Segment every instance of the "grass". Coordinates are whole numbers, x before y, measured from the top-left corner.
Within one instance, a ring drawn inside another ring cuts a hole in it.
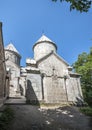
[[[88,116],[92,116],[92,107],[88,107],[90,106],[86,107],[81,107],[80,110],[81,112]]]
[[[30,105],[35,105],[39,106],[39,104],[40,106],[39,101],[33,100],[34,101],[26,100],[26,103]]]
[[[14,117],[14,112],[8,105],[3,111],[1,115],[0,116],[0,130],[7,130],[8,128],[8,126],[11,121]]]

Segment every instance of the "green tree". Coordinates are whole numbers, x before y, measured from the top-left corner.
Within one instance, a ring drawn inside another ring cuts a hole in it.
[[[87,105],[92,105],[92,48],[90,48],[90,52],[88,54],[85,52],[84,52],[78,56],[78,57],[77,61],[73,64],[74,70],[76,72],[81,74],[81,84],[83,92],[84,98],[84,100],[89,104]]]
[[[60,2],[61,2],[65,1],[70,3],[70,10],[76,9],[77,10],[81,12],[87,12],[91,6],[92,0],[60,0]],[[55,2],[59,0],[51,0]]]

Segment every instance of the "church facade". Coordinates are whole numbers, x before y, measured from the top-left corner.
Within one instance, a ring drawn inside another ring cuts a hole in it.
[[[13,45],[14,44],[9,44],[5,49],[5,57],[9,59],[6,62],[6,66],[9,70],[10,68],[11,75],[10,84],[10,88],[9,93],[10,97],[25,96],[28,101],[31,102],[35,103],[38,102],[51,103],[49,104],[55,103],[70,102],[74,103],[78,101],[78,100],[82,100],[82,92],[80,82],[80,75],[72,71],[72,67],[61,57],[57,54],[57,47],[55,43],[47,37],[44,35],[42,35],[40,39],[34,44],[33,49],[34,53],[34,57],[33,59],[29,58],[26,59],[26,67],[20,67],[20,63],[21,57],[19,53]]]

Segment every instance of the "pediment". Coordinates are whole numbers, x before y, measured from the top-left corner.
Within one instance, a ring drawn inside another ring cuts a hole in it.
[[[66,64],[64,65],[69,66],[69,64],[61,57],[56,53],[52,51],[52,52],[42,58],[37,61],[37,65],[38,64],[42,62],[52,56],[53,56],[58,60],[61,62],[63,62],[63,64]]]

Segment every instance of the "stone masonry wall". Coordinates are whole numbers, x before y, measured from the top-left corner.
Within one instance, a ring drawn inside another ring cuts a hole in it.
[[[4,51],[3,41],[2,32],[2,23],[0,23],[0,105],[4,103],[3,102],[5,95],[5,90],[6,90],[5,86],[6,88],[5,83],[6,72],[5,68],[5,64],[4,60],[5,62]]]
[[[11,74],[10,84],[9,91],[9,96],[11,97],[15,97],[19,96],[18,93],[18,92],[20,88],[19,87],[19,83],[20,71],[20,67],[16,64],[10,60],[7,60],[6,63],[6,67],[9,68],[10,68]]]
[[[33,74],[29,73],[31,74],[27,74],[26,83],[27,84],[26,93],[27,101],[28,99],[31,103],[31,101],[34,102],[32,101],[37,102],[38,102],[42,100],[42,91],[41,78],[40,74]]]
[[[66,80],[66,85],[68,97],[68,101],[72,101],[75,102],[81,99],[82,101],[83,97],[82,92],[80,84],[80,78],[76,77],[70,77],[70,78]]]
[[[56,103],[67,102],[67,98],[65,86],[64,81],[64,79],[53,77],[45,77],[43,78],[43,82],[44,96],[44,101],[47,103]]]
[[[60,60],[53,54],[52,55],[48,57],[49,58],[43,60],[42,62],[38,64],[38,68],[40,69],[41,73],[42,73],[44,74],[43,81],[44,98],[44,101],[47,103],[55,103],[66,102],[67,100],[66,88],[63,76],[64,76],[67,69],[67,65]]]
[[[43,43],[37,44],[34,48],[34,58],[36,61],[40,59],[53,51],[56,52],[56,49],[54,45],[47,42],[45,42]]]
[[[41,73],[42,73],[44,74],[43,81],[44,98],[45,102],[50,103],[54,103],[67,102],[67,101],[71,102],[75,102],[80,99],[82,98],[82,93],[80,83],[80,78],[75,76],[73,77],[69,76],[68,73],[68,65],[63,62],[63,61],[59,59],[53,54],[51,55],[47,58],[42,61],[38,64],[38,68],[40,69]],[[69,77],[66,79],[64,79],[65,74],[66,75]]]

